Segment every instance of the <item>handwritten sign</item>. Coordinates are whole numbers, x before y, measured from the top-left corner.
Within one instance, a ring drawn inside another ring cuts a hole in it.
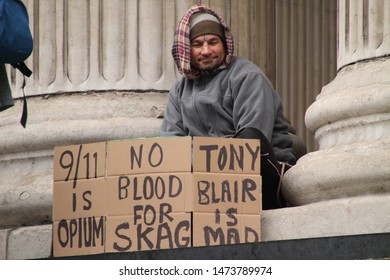
[[[176,137],[172,138],[153,138],[137,139],[118,141],[109,141],[107,144],[107,176],[126,175],[136,174],[155,173],[178,172],[191,172],[191,144],[191,137]]]
[[[193,246],[207,246],[224,245],[246,243],[259,242],[261,237],[260,232],[260,219],[259,215],[243,215],[237,214],[233,208],[225,212],[224,214],[217,212],[213,214],[207,213],[194,213],[193,218]]]
[[[209,246],[253,242],[258,242],[260,237],[261,190],[260,161],[260,144],[259,140],[209,138],[203,137],[176,137],[172,138],[156,138],[134,139],[58,147],[54,150],[53,215],[53,256],[64,256],[166,249],[183,248],[194,246]]]
[[[73,187],[73,181],[62,181],[54,182],[53,189],[53,205],[61,205],[61,207],[53,207],[53,220],[57,221],[61,219],[73,219],[81,217],[98,216],[106,216],[106,211],[105,202],[106,182],[104,178],[98,178],[96,179],[84,180],[79,180],[75,189]]]
[[[115,141],[108,142],[107,157],[107,186],[106,191],[107,205],[106,250],[112,252],[135,251],[187,247],[191,246],[191,218],[190,213],[186,213],[186,190],[191,189],[191,137],[180,137],[178,138],[156,138]]]
[[[106,252],[122,252],[163,249],[184,248],[191,246],[191,213],[157,213],[152,211],[148,211],[148,207],[141,207],[136,215],[128,216],[112,216],[107,218],[107,230],[108,232],[106,240]]]
[[[75,145],[68,146],[56,147],[54,151],[54,168],[53,173],[54,181],[73,181],[75,189],[78,179],[89,179],[103,177],[105,176],[106,142],[102,142],[100,143],[95,143]]]
[[[67,220],[63,219],[53,222],[53,252],[54,256],[86,255],[93,254],[104,253],[105,249],[104,240],[105,216],[93,217],[80,218]]]
[[[189,247],[191,238],[191,213],[186,213],[186,194],[185,190],[191,188],[191,173],[160,173],[156,174],[125,175],[107,178],[107,223],[106,230],[107,234],[106,245],[106,252],[113,252],[136,251],[144,250],[167,249]]]
[[[222,173],[226,174],[227,173],[249,174],[260,175],[260,140],[256,139],[213,138],[207,137],[193,137],[193,151],[194,155],[193,168],[193,172]]]
[[[260,238],[260,216],[262,208],[261,198],[260,153],[260,140],[193,137],[193,152],[194,156],[193,169],[193,198],[192,202],[193,218],[193,246],[206,246],[258,242]]]
[[[104,197],[105,191],[105,180],[106,142],[96,143],[56,147],[54,151],[53,194],[53,252],[55,256],[59,256],[102,253],[104,249],[105,207]]]
[[[261,211],[261,189],[261,177],[258,175],[218,174],[212,173],[193,173],[193,189],[194,187],[193,205],[192,210],[195,212],[203,212],[214,213],[218,208],[220,212],[224,212],[228,209],[232,208],[236,209],[238,214],[259,214]]]
[[[168,205],[172,212],[186,212],[186,207],[187,193],[190,189],[192,183],[191,178],[191,173],[158,173],[156,174],[124,175],[121,176],[107,177],[106,182],[106,203],[107,215],[111,216],[132,215],[136,215],[135,210],[141,207],[146,207],[153,208],[155,212],[167,211],[161,205]]]

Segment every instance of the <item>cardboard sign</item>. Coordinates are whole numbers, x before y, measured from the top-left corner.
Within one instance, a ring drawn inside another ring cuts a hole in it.
[[[260,215],[242,215],[227,211],[226,213],[193,213],[193,247],[202,246],[210,246],[259,242],[261,238],[260,219]]]
[[[235,208],[238,214],[260,214],[262,209],[261,198],[261,176],[257,175],[222,174],[214,173],[193,173],[193,181],[192,210],[195,212],[203,212],[214,213],[218,208],[220,212],[224,212],[228,209]]]
[[[107,184],[105,190],[106,205],[107,215],[111,216],[134,215],[141,209],[149,208],[149,211],[160,212],[186,212],[186,206],[191,204],[186,203],[192,184],[191,177],[191,173],[161,173],[157,174],[123,175],[122,176],[108,177],[106,180]]]
[[[105,216],[93,216],[91,217],[87,217],[67,220],[65,219],[53,222],[53,256],[60,256],[85,255],[104,253]]]
[[[53,157],[54,164],[53,173],[54,181],[73,181],[75,185],[78,179],[91,179],[105,176],[106,142],[102,142],[100,143],[83,144],[77,145],[55,147],[54,152],[54,159]]]
[[[151,173],[178,172],[191,172],[191,137],[178,137],[174,138],[158,138],[136,139],[120,141],[111,141],[107,143],[107,176],[127,175]]]
[[[105,252],[122,252],[165,249],[184,248],[191,246],[191,213],[172,213],[168,215],[161,213],[148,214],[147,210],[144,213],[130,216],[112,216],[107,217],[106,240]]]
[[[193,246],[209,246],[255,242],[260,241],[260,215],[262,210],[260,164],[261,159],[260,140],[194,137],[193,142],[193,198],[192,202],[193,216]]]
[[[196,246],[209,246],[250,242],[258,242],[260,237],[261,191],[260,160],[260,140],[210,138],[202,137],[175,137],[171,138],[157,138],[137,139],[57,147],[54,152],[53,215],[53,256],[65,256],[95,254],[107,252],[121,252],[181,248]]]
[[[254,139],[217,138],[201,137],[193,137],[193,153],[194,157],[193,164],[193,172],[222,173],[247,174],[251,174],[260,175],[260,140]]]
[[[75,219],[80,217],[99,216],[105,216],[106,214],[105,200],[106,186],[105,178],[97,178],[99,179],[79,180],[75,189],[74,187],[73,181],[64,181],[54,182],[53,191],[53,205],[60,207],[53,207],[53,221],[58,221],[62,219]]]

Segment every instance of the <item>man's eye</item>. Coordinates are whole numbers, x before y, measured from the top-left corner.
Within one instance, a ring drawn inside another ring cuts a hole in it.
[[[221,41],[217,40],[213,40],[209,42],[208,43],[208,44],[214,46],[216,45]]]

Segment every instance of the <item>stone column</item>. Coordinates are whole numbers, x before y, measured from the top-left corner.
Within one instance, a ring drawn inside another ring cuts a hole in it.
[[[285,176],[283,192],[289,202],[293,205],[303,205],[319,202],[330,202],[349,197],[348,204],[353,204],[353,200],[363,196],[371,198],[366,205],[371,205],[370,211],[376,211],[379,216],[388,215],[382,212],[379,205],[372,207],[377,199],[381,199],[390,193],[390,46],[390,1],[377,0],[357,1],[339,0],[338,9],[338,73],[335,79],[323,88],[316,100],[308,109],[306,113],[306,126],[314,133],[319,145],[319,150],[311,153],[302,158]]]

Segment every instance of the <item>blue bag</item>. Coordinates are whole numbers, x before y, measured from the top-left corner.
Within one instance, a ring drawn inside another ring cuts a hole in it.
[[[27,10],[22,1],[18,0],[0,0],[0,63],[16,64],[24,61],[31,55],[33,47],[33,41],[29,26],[29,18]]]
[[[29,16],[26,8],[21,0],[0,0],[0,91],[0,111],[4,110],[14,105],[13,100],[5,72],[4,63],[10,64],[21,72],[25,76],[29,77],[32,73],[31,71],[24,62],[31,54],[33,49],[33,41],[31,32],[29,26]],[[22,88],[23,96],[23,111],[20,123],[26,128],[27,120],[27,101],[24,93],[25,81],[24,79]]]

